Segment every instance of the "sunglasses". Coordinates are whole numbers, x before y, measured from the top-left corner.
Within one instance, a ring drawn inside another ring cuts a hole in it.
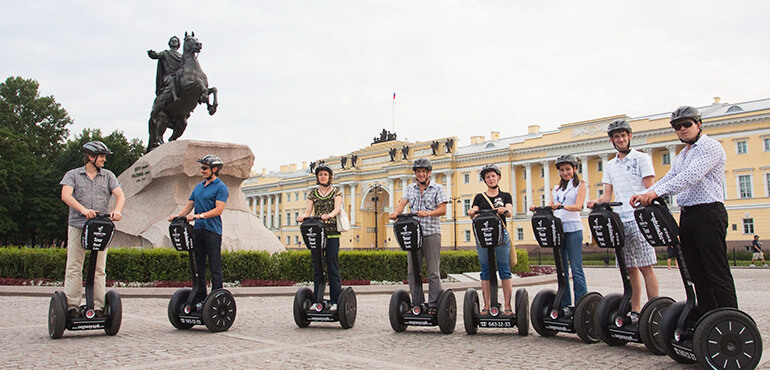
[[[209,167],[207,166],[201,166],[201,168],[200,166],[201,170],[209,170]]]
[[[672,123],[671,125],[672,127],[675,131],[679,131],[682,127],[686,128],[690,128],[694,123],[693,121],[689,120],[685,120],[684,122],[678,123]]]

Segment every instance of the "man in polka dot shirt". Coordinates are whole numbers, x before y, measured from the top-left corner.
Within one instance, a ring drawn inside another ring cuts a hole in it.
[[[700,313],[704,313],[716,308],[725,307],[738,307],[733,278],[730,271],[726,253],[727,214],[725,209],[723,192],[726,155],[720,143],[701,132],[702,121],[700,113],[696,108],[689,106],[678,107],[672,114],[670,122],[678,137],[686,146],[674,159],[670,171],[646,192],[631,197],[630,201],[632,205],[649,205],[656,197],[678,194],[678,204],[681,210],[679,235],[682,247],[683,256],[696,289],[697,299]]]

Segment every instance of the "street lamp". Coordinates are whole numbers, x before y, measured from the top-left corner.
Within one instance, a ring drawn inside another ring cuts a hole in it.
[[[379,184],[373,185],[374,195],[372,198],[374,205],[374,220],[375,240],[374,249],[377,250],[378,248],[378,213],[377,204],[379,200],[378,193],[379,190],[382,186]]]
[[[462,198],[458,197],[451,197],[450,200],[452,202],[453,220],[453,228],[454,230],[453,234],[454,246],[454,250],[457,250],[457,216],[456,209],[455,205],[460,203]]]

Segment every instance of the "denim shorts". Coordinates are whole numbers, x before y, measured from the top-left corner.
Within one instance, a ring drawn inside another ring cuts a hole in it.
[[[504,233],[503,243],[494,249],[497,268],[501,280],[510,279],[512,275],[511,273],[510,258],[510,250],[511,240],[506,229]],[[490,280],[490,266],[487,248],[482,248],[477,242],[476,249],[478,254],[481,267],[480,279],[486,281]]]

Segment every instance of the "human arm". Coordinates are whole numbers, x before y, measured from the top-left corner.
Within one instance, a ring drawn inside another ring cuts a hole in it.
[[[408,199],[402,197],[396,205],[394,211],[389,214],[389,219],[393,219],[392,220],[396,219],[397,215],[402,214],[408,202]]]
[[[418,217],[440,217],[446,214],[446,202],[436,205],[438,206],[434,209],[429,211],[418,211],[417,213]]]
[[[297,218],[297,222],[302,222],[305,218],[310,216],[313,210],[313,201],[309,199],[306,202],[306,208],[303,214]]]
[[[328,220],[337,216],[341,211],[343,201],[341,195],[337,195],[334,199],[334,208],[331,212],[327,214],[321,215],[321,219],[324,221],[328,221]]]
[[[726,155],[721,145],[713,139],[706,141],[700,141],[686,150],[687,162],[683,159],[679,161],[675,160],[672,165],[672,171],[676,170],[674,175],[670,172],[650,188],[658,195],[662,196],[666,195],[677,194],[701,181],[704,177],[720,164],[724,165],[726,159]],[[681,152],[676,159],[679,159],[682,154]]]
[[[187,202],[179,213],[170,215],[168,218],[169,223],[170,222],[175,218],[180,217],[184,217],[190,213],[193,210],[194,206],[194,201],[190,200],[187,201]]]
[[[115,221],[120,221],[122,217],[122,210],[125,204],[125,196],[123,192],[121,187],[117,187],[112,190],[113,197],[114,195],[116,199],[115,207],[110,214],[110,218]]]
[[[595,203],[603,203],[610,202],[612,198],[614,190],[613,191],[613,186],[611,184],[605,183],[604,186],[604,190],[603,195],[593,200],[587,202],[587,207],[592,209]]]
[[[62,201],[70,207],[74,209],[84,215],[88,219],[96,217],[96,211],[85,207],[76,200],[73,195],[74,188],[68,185],[62,185],[61,197]]]
[[[555,203],[552,202],[551,207],[556,210],[559,206],[563,206],[564,209],[568,211],[580,211],[582,210],[587,190],[586,183],[581,181],[579,187],[578,185],[578,190],[575,203],[571,205],[567,205]]]
[[[148,50],[147,52],[149,57],[152,59],[157,59],[159,58],[158,53],[157,53],[153,50]]]

